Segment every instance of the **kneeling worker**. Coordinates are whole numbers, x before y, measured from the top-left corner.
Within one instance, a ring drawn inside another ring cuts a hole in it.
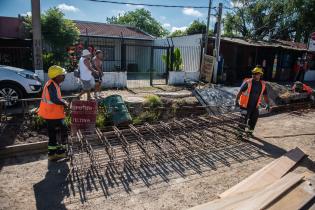
[[[265,81],[261,80],[262,74],[263,76],[263,71],[261,67],[260,66],[256,66],[252,71],[252,78],[248,79],[245,79],[236,97],[235,104],[240,106],[241,109],[246,110],[245,123],[248,127],[249,129],[249,133],[253,133],[255,127],[258,119],[259,113],[259,112],[258,108],[261,103],[261,99],[263,95],[264,96],[264,100],[266,104],[266,110],[268,111],[270,110],[269,101],[267,96],[266,85]]]
[[[48,160],[56,160],[61,159],[66,157],[65,145],[67,137],[67,129],[64,123],[65,114],[64,109],[65,106],[68,106],[68,103],[62,99],[60,87],[60,83],[64,81],[66,72],[62,67],[54,65],[49,68],[48,73],[48,77],[50,78],[46,83],[43,90],[38,115],[46,120],[48,128],[48,134],[49,138],[48,147]],[[57,143],[57,132],[58,128],[60,130],[61,142]]]

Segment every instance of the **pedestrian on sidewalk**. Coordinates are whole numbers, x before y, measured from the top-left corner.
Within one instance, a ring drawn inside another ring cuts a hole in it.
[[[89,100],[91,99],[91,95],[90,93],[93,87],[92,82],[93,77],[92,74],[98,74],[98,73],[92,66],[91,62],[91,58],[92,54],[86,49],[85,48],[82,52],[82,55],[79,61],[80,77],[82,84],[82,91],[79,95],[79,99],[83,94],[87,93],[87,100]]]
[[[260,66],[256,66],[252,71],[252,78],[246,79],[245,79],[240,88],[240,90],[237,95],[235,100],[235,104],[240,106],[241,110],[246,110],[245,121],[245,123],[248,127],[248,131],[251,135],[252,134],[256,125],[259,116],[259,112],[258,108],[261,103],[261,99],[263,95],[264,96],[264,100],[266,104],[266,108],[269,112],[270,108],[269,103],[269,100],[267,96],[266,83],[261,78],[263,74],[263,70]]]
[[[60,83],[64,82],[66,72],[64,68],[54,65],[49,68],[48,73],[49,80],[45,84],[42,94],[42,98],[39,106],[38,115],[44,119],[47,123],[49,140],[48,145],[48,160],[55,160],[67,157],[66,156],[65,145],[67,141],[67,129],[64,122],[65,115],[64,108],[70,105],[65,101],[62,98],[60,87]],[[57,135],[60,131],[61,142],[57,142]]]
[[[100,97],[101,87],[103,72],[103,67],[102,69],[103,63],[103,54],[101,50],[97,50],[94,57],[93,57],[92,61],[92,65],[94,69],[99,73],[97,74],[93,74],[95,81],[95,89],[94,93],[95,95],[95,99],[98,99]]]

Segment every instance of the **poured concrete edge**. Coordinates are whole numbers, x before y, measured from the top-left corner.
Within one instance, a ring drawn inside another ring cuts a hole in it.
[[[48,142],[49,141],[45,141],[41,142],[37,142],[33,143],[21,144],[9,146],[3,147],[5,148],[0,148],[0,159],[25,155],[30,155],[34,154],[43,153],[47,152]]]

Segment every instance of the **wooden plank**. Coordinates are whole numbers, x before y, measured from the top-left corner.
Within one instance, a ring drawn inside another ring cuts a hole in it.
[[[305,181],[284,195],[278,200],[273,204],[266,209],[271,210],[277,210],[281,209],[292,210],[300,209],[309,202],[315,197],[315,187],[314,189],[315,183],[315,176],[312,176],[310,179]]]
[[[262,190],[257,193],[256,193],[250,198],[243,202],[241,202],[239,206],[232,209],[239,210],[245,210],[243,209],[250,210],[265,209],[268,205],[278,198],[284,193],[296,184],[301,181],[304,176],[301,174],[290,173],[278,180],[272,184],[266,187]]]
[[[255,191],[250,191],[248,192],[242,193],[232,196],[224,198],[214,200],[207,203],[202,204],[191,208],[188,210],[221,210],[232,209],[240,203],[243,202],[251,197]]]
[[[5,158],[13,157],[18,156],[34,154],[47,152],[48,142],[49,141],[41,141],[43,142],[38,142],[32,143],[22,144],[7,146],[3,148],[0,148],[0,159]]]
[[[296,163],[302,159],[306,155],[298,148],[294,148],[296,149],[291,150],[284,155],[277,159],[273,161],[261,169],[250,176],[231,188],[219,195],[222,198],[238,194],[243,192],[255,190],[262,188],[274,182],[279,179],[287,173]]]
[[[203,204],[194,207],[189,209],[190,210],[241,210],[260,209],[267,205],[278,197],[284,192],[302,179],[303,175],[298,175],[293,173],[289,173],[289,174],[270,185],[264,188],[257,190],[249,191],[226,197],[219,199]]]

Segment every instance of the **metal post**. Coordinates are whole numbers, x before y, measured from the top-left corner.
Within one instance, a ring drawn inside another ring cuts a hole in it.
[[[217,30],[215,42],[215,54],[216,60],[214,68],[213,81],[215,84],[217,81],[217,76],[218,64],[220,56],[220,47],[221,29],[221,24],[222,12],[223,4],[221,3],[219,3],[219,9],[217,19]]]
[[[207,23],[205,37],[205,43],[204,54],[207,54],[208,45],[209,33],[210,18],[211,14],[212,0],[209,0],[209,5],[208,12]]]
[[[168,46],[167,50],[166,59],[166,72],[167,70],[166,74],[167,72],[166,79],[166,84],[168,84],[169,72],[170,68],[169,67],[169,59],[170,53],[170,49]]]
[[[44,81],[43,63],[42,56],[42,43],[41,32],[40,13],[40,0],[31,0],[32,12],[32,23],[33,43],[33,64],[35,72],[36,73],[37,73],[42,81]]]
[[[155,48],[151,47],[150,60],[150,86],[153,86],[153,63],[154,49]]]

